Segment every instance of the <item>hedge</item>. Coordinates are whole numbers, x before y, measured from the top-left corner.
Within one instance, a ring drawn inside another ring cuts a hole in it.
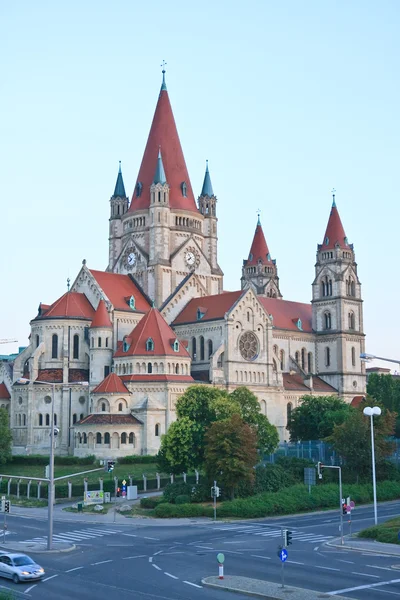
[[[139,464],[154,463],[156,462],[156,458],[155,456],[143,455],[132,455],[128,456],[120,457],[117,460],[118,464]]]
[[[166,503],[159,503],[154,510],[154,516],[161,518],[173,518],[196,517],[213,517],[213,507],[196,504],[183,504],[179,505]]]
[[[17,455],[12,457],[11,464],[20,465],[33,466],[42,465],[47,466],[49,463],[49,456],[39,455],[31,455],[27,456],[23,455]],[[96,457],[93,455],[82,457],[83,458],[72,456],[55,456],[54,461],[56,465],[91,465],[96,462]]]
[[[140,507],[143,508],[148,509],[152,509],[156,508],[157,505],[163,502],[165,502],[165,499],[161,496],[153,496],[151,497],[145,497],[140,499]]]

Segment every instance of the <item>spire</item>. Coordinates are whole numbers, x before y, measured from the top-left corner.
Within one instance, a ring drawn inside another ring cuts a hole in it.
[[[170,187],[169,196],[169,204],[172,209],[180,209],[198,213],[189,177],[177,130],[165,82],[164,76],[150,131],[135,187],[135,191],[130,205],[129,212],[150,208],[150,188],[154,179],[154,170],[160,147],[162,148],[162,160],[166,179]],[[182,192],[182,182],[186,182],[186,197]]]
[[[206,162],[206,170],[204,178],[203,185],[201,193],[201,196],[207,196],[211,197],[214,195],[211,181],[208,166],[208,159]]]
[[[93,328],[112,328],[112,324],[110,320],[109,314],[107,310],[106,305],[103,299],[101,298],[97,308],[90,327]]]
[[[331,210],[322,245],[321,246],[321,250],[330,249],[334,249],[337,243],[341,248],[348,248],[349,246],[345,232],[339,215],[335,200],[335,195],[333,192],[333,201]]]
[[[165,67],[167,63],[163,60],[162,64],[161,66],[163,67],[162,72],[163,77],[162,82],[162,84],[160,92],[163,91],[167,91],[167,88],[165,80]]]
[[[122,176],[121,165],[121,161],[119,161],[119,169],[117,179],[113,196],[118,197],[125,198],[126,196],[123,179]]]
[[[270,263],[272,262],[261,224],[260,219],[260,215],[258,215],[258,220],[252,244],[250,251],[248,260],[245,266],[257,265],[259,260],[261,260],[262,264]]]
[[[156,184],[161,183],[159,184],[164,184],[166,183],[166,179],[162,158],[161,153],[161,149],[159,148],[156,171],[154,176],[153,183]]]

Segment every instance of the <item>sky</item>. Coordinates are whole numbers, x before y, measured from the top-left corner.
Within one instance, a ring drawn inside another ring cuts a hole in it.
[[[0,3],[0,48],[2,59],[0,105],[0,338],[19,341],[0,346],[0,354],[7,354],[28,343],[29,321],[36,316],[39,303],[52,303],[66,291],[68,276],[73,282],[85,258],[90,269],[107,268],[109,204],[121,159],[125,188],[131,197],[161,85],[161,63],[165,59],[167,86],[195,196],[200,193],[207,158],[213,186],[218,199],[219,255],[226,290],[239,289],[242,261],[247,259],[260,209],[263,228],[272,258],[276,259],[284,299],[310,302],[317,244],[322,243],[332,201],[331,190],[336,188],[336,201],[349,242],[354,244],[362,288],[367,353],[400,360],[400,322],[397,318],[400,287],[398,272],[399,211],[398,188],[400,123],[399,118],[400,3],[396,0],[329,0],[176,1],[97,0],[53,2],[20,0]]]

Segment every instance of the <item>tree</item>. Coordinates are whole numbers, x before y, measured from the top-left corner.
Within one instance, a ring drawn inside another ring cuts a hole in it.
[[[159,467],[164,471],[171,472],[175,474],[181,473],[197,467],[203,462],[203,439],[204,435],[201,426],[191,420],[187,417],[182,417],[170,425],[167,434],[162,436],[161,447],[157,459]]]
[[[352,409],[344,422],[339,425],[335,425],[332,434],[325,440],[331,443],[336,452],[345,460],[346,467],[353,473],[356,479],[366,479],[370,477],[372,456],[371,445],[370,417],[363,416],[363,410],[366,406],[378,404],[372,399],[368,398],[358,408]],[[374,442],[377,473],[379,477],[379,469],[383,467],[385,460],[393,453],[393,444],[386,439],[393,434],[397,414],[383,408],[381,417],[374,417]]]
[[[390,411],[394,411],[398,413],[396,422],[395,435],[396,437],[400,437],[400,379],[395,378],[390,374],[383,374],[373,373],[369,375],[367,383],[367,392],[368,396],[373,397],[375,401],[381,404]]]
[[[213,423],[209,428],[205,437],[205,469],[210,479],[214,479],[228,491],[233,499],[235,490],[240,481],[252,483],[254,479],[254,467],[258,460],[256,447],[257,441],[256,430],[242,420],[239,414],[234,414],[231,418]]]
[[[217,388],[200,385],[196,385],[188,388],[184,394],[178,398],[176,405],[176,411],[178,419],[183,417],[187,417],[191,420],[202,424],[205,428],[212,422],[216,420],[215,406],[212,404],[223,397],[227,397],[227,393]]]
[[[2,408],[0,410],[0,464],[4,464],[9,461],[12,457],[11,447],[12,441],[12,434],[9,425],[9,415],[6,409]]]
[[[343,423],[352,409],[344,400],[334,395],[326,396],[318,396],[305,395],[300,400],[301,404],[292,411],[287,426],[290,433],[290,441],[317,440],[323,439],[332,434],[334,426]]]

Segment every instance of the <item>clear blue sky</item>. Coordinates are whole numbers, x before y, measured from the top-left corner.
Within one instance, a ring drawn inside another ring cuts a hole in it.
[[[242,261],[248,254],[256,223],[258,207],[272,257],[277,260],[283,297],[299,301],[310,301],[317,242],[321,244],[331,206],[331,189],[335,186],[337,204],[349,241],[354,243],[363,293],[367,352],[400,359],[398,250],[399,194],[399,118],[400,4],[397,0],[281,1],[266,0],[137,2],[126,0],[49,2],[21,1],[0,3],[1,94],[0,149],[1,254],[0,338],[17,338],[20,345],[26,345],[30,319],[36,315],[39,302],[52,303],[66,290],[66,277],[75,278],[85,257],[90,268],[104,269],[107,265],[109,203],[121,159],[126,190],[132,193],[160,88],[162,58],[167,61],[167,84],[193,188],[198,196],[208,158],[214,190],[218,197],[219,237],[219,262],[225,273],[225,289],[239,289]],[[15,351],[17,344],[0,346],[0,353]]]

